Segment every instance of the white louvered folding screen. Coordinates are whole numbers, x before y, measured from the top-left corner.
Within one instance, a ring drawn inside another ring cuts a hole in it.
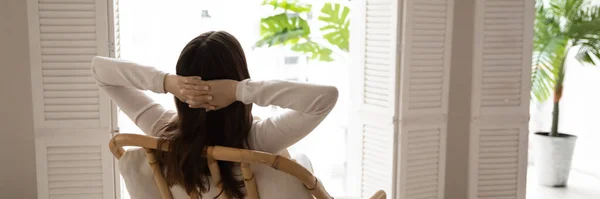
[[[444,194],[446,143],[446,128],[447,122],[449,78],[454,0],[405,0],[403,14],[404,18],[401,55],[401,75],[400,82],[401,86],[400,105],[400,127],[401,137],[399,165],[400,169],[397,197],[409,199],[416,198],[432,198],[443,199]]]
[[[392,0],[364,0],[360,1],[353,1],[353,11],[350,47],[352,62],[352,92],[353,114],[350,129],[351,135],[361,135],[359,140],[349,145],[356,147],[360,146],[360,150],[355,152],[360,154],[360,167],[356,170],[360,175],[360,188],[360,195],[364,198],[369,196],[379,189],[385,190],[390,199],[393,195],[393,188],[395,181],[395,153],[397,133],[396,118],[398,87],[397,68],[399,63],[397,57],[398,21],[398,1]],[[351,153],[351,157],[359,154]]]
[[[105,199],[114,198],[113,158],[107,146],[111,130],[111,106],[108,98],[99,90],[90,74],[91,59],[96,55],[109,56],[108,4],[107,0],[27,0],[28,13],[31,72],[35,135],[38,198],[100,198]]]
[[[473,82],[472,99],[472,113],[469,176],[469,199],[503,198],[508,199],[525,199],[525,183],[527,164],[527,144],[529,112],[530,69],[532,46],[534,1],[524,0],[481,0],[476,3]]]

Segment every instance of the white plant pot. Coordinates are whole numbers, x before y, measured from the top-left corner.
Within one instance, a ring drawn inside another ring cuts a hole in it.
[[[535,167],[537,168],[537,175],[539,184],[554,187],[562,187],[566,186],[569,176],[573,153],[577,137],[572,135],[565,134],[561,134],[557,137],[548,136],[548,133],[538,133],[533,136],[534,138]]]

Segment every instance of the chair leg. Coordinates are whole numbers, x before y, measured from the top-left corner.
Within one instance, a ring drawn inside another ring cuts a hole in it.
[[[162,171],[159,167],[156,162],[156,159],[151,149],[144,149],[146,150],[146,154],[147,160],[151,167],[153,171],[155,181],[163,199],[172,199],[172,196],[169,188],[163,175]]]
[[[250,167],[250,164],[246,163],[242,163],[241,166],[243,176],[245,185],[246,187],[246,199],[259,199],[257,187],[253,172]]]

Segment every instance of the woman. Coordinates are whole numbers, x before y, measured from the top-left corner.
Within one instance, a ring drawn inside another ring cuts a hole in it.
[[[272,153],[279,153],[306,136],[325,118],[335,105],[338,95],[336,87],[280,81],[254,81],[250,79],[244,53],[238,41],[231,35],[222,31],[211,31],[203,34],[195,38],[186,45],[182,51],[176,66],[176,75],[164,73],[154,68],[120,60],[101,57],[95,57],[92,62],[92,73],[100,87],[130,118],[146,134],[163,138],[161,144],[170,140],[170,152],[155,151],[160,166],[164,169],[165,177],[175,198],[187,198],[193,191],[205,198],[215,198],[220,194],[211,180],[203,152],[206,147],[215,145],[256,150]],[[146,161],[142,150],[131,150],[126,152],[119,162],[119,167],[132,198],[161,198],[152,178],[152,172]],[[286,174],[261,165],[252,165],[261,198],[312,198],[300,182]],[[242,198],[244,194],[243,181],[237,164],[229,162],[219,162],[222,179],[223,193],[234,198]],[[253,104],[263,106],[274,105],[291,110],[276,116],[259,121],[253,120],[251,112]],[[174,95],[177,111],[167,110],[144,94],[142,90],[148,90],[158,93],[170,93]]]

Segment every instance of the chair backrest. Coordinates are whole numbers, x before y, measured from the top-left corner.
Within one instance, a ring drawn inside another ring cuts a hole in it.
[[[221,177],[217,161],[227,161],[240,163],[246,190],[246,198],[251,199],[258,199],[259,197],[253,172],[250,168],[250,164],[264,164],[293,176],[302,182],[315,198],[320,199],[333,199],[327,192],[322,184],[311,172],[296,162],[288,158],[281,156],[263,152],[243,149],[217,146],[207,148],[206,157],[208,161],[211,177],[214,182],[219,182]],[[147,160],[153,170],[154,178],[163,199],[172,199],[172,195],[163,175],[162,170],[156,163],[156,159],[152,151],[153,149],[159,150],[168,151],[169,147],[168,143],[164,144],[158,149],[158,138],[151,136],[135,134],[118,134],[110,140],[109,147],[114,156],[119,160],[125,151],[122,146],[135,146],[145,148]],[[384,199],[386,195],[381,189],[370,198],[372,199]],[[228,195],[220,194],[219,199],[228,199]],[[197,193],[193,193],[190,197],[197,198]],[[218,191],[222,191],[222,186],[217,186]]]

